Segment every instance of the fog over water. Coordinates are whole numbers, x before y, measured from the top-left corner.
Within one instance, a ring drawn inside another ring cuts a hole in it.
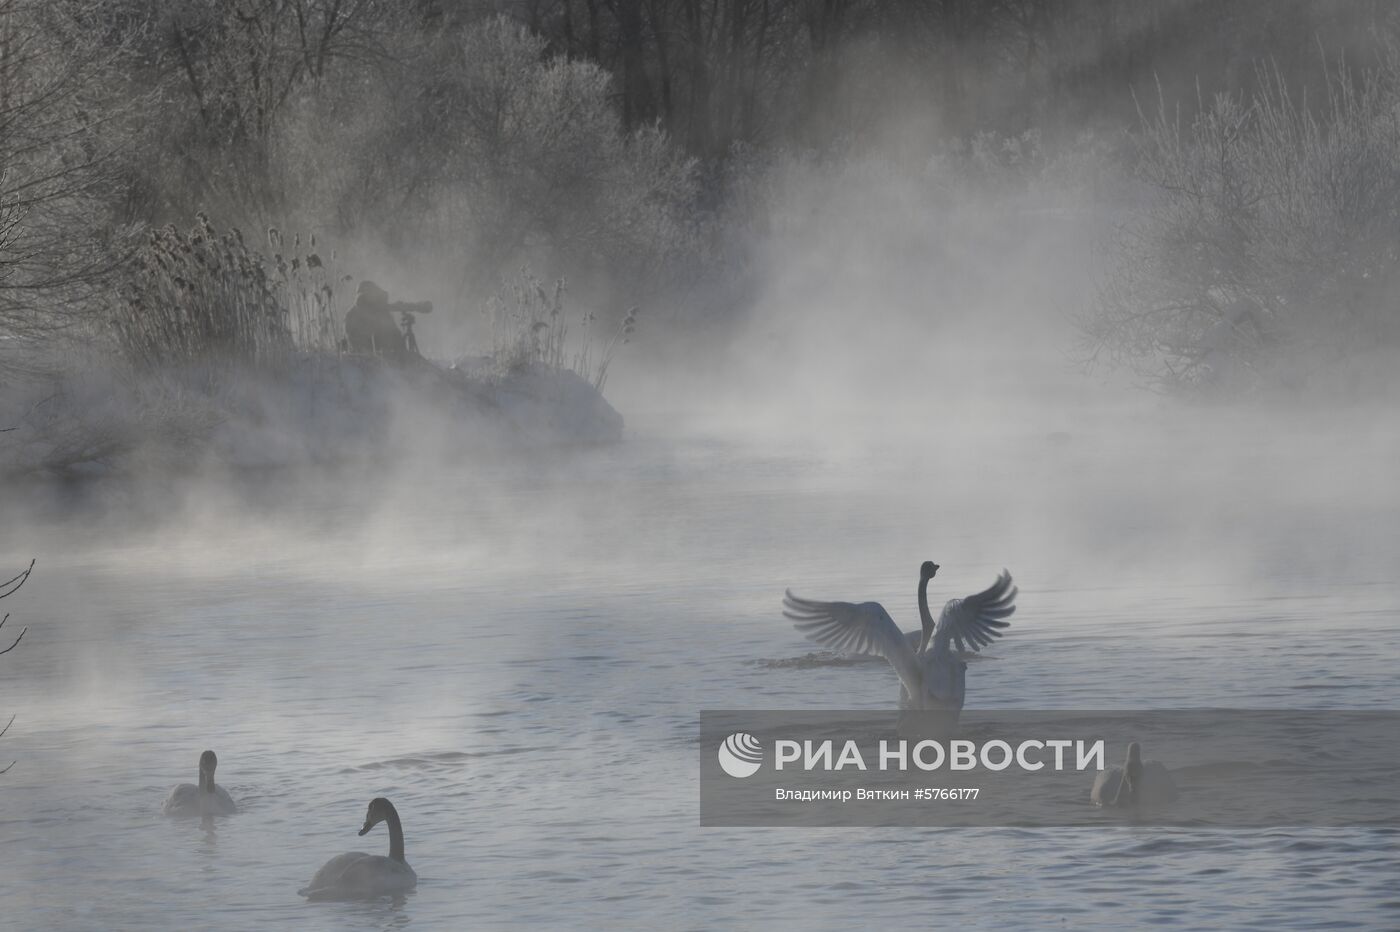
[[[1023,590],[1012,628],[969,677],[970,708],[1394,708],[1400,508],[1391,471],[1400,438],[1379,409],[1185,407],[1064,379],[1057,352],[1002,354],[969,344],[965,357],[945,349],[955,373],[1001,366],[1000,378],[970,387],[934,367],[927,399],[848,398],[850,418],[825,417],[822,399],[772,379],[781,408],[743,383],[719,406],[685,405],[661,392],[632,417],[624,444],[592,451],[311,473],[282,471],[165,481],[102,480],[76,491],[37,487],[5,501],[8,563],[38,557],[35,576],[10,607],[32,630],[6,667],[5,702],[15,714],[0,840],[12,855],[0,891],[20,927],[104,929],[261,922],[324,929],[503,924],[709,926],[767,920],[781,926],[924,921],[933,907],[945,922],[1115,926],[1174,921],[1199,926],[1325,922],[1339,914],[1363,928],[1392,924],[1397,835],[1386,830],[1193,831],[1114,827],[1090,830],[701,830],[697,824],[696,722],[700,708],[893,708],[897,682],[885,665],[771,665],[813,653],[777,610],[783,587],[826,598],[877,599],[912,628],[918,562],[940,560],[934,600],[981,589],[1004,564]],[[397,803],[421,886],[401,905],[307,906],[293,893],[331,853],[386,848],[382,833],[355,839],[366,800],[383,794]],[[219,751],[219,778],[244,808],[209,832],[158,815],[169,785],[190,780],[203,747]],[[618,398],[644,397],[646,382],[618,371]],[[1016,902],[987,905],[1012,883]]]
[[[804,639],[780,613],[785,588],[814,598],[881,602],[904,630],[916,628],[919,564],[938,561],[932,604],[984,589],[1005,566],[1021,589],[1010,629],[968,670],[968,709],[1396,709],[1400,699],[1400,434],[1393,349],[1383,340],[1334,367],[1331,345],[1304,343],[1300,383],[1262,377],[1259,391],[1177,391],[1094,353],[1083,319],[1107,280],[1103,246],[1149,198],[1140,181],[1075,167],[990,178],[948,169],[952,155],[901,138],[896,105],[838,159],[775,146],[753,199],[727,194],[762,221],[733,222],[731,281],[710,266],[693,292],[660,288],[610,369],[603,394],[627,421],[620,443],[574,445],[482,439],[407,393],[393,399],[383,455],[250,469],[268,435],[249,436],[243,466],[196,455],[127,456],[118,467],[14,478],[0,492],[0,578],[37,560],[26,586],[0,604],[25,639],[0,660],[0,765],[16,762],[0,779],[0,924],[18,929],[285,928],[935,928],[1394,928],[1400,925],[1400,834],[1393,828],[1198,830],[1128,824],[1105,811],[1101,826],[1074,829],[700,828],[698,734],[701,709],[895,710],[899,684],[888,664],[840,662]],[[369,800],[383,796],[397,806],[419,888],[399,901],[308,903],[296,892],[330,856],[347,851],[388,852],[383,826],[357,838]],[[484,348],[440,296],[470,278],[450,243],[390,284],[443,305],[418,326],[424,354],[439,361]],[[174,784],[192,781],[206,747],[241,812],[208,825],[162,817],[161,802]],[[632,282],[582,280],[578,308],[602,308]],[[520,61],[543,70],[544,40]],[[1090,776],[1067,807],[1089,807]]]

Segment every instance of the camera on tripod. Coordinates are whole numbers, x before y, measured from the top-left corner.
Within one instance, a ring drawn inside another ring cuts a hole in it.
[[[393,302],[389,308],[392,312],[398,313],[400,325],[403,331],[405,347],[409,353],[421,356],[413,329],[417,315],[431,313],[433,308],[432,302],[427,301],[420,302]]]

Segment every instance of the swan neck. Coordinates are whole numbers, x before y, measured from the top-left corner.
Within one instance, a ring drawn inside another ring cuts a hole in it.
[[[215,790],[215,785],[213,775],[202,769],[199,773],[199,781],[198,786],[201,791],[213,794]]]
[[[922,626],[922,635],[919,652],[923,653],[927,648],[932,637],[935,625],[928,604],[927,590],[929,581],[929,577],[921,575],[918,591],[918,603]]]
[[[1113,801],[1113,805],[1135,804],[1137,800],[1139,787],[1142,779],[1143,767],[1140,758],[1135,759],[1130,755],[1123,768],[1119,786]]]
[[[404,838],[401,822],[396,810],[390,807],[385,820],[389,831],[390,839],[390,850],[389,857],[394,860],[405,863]]]

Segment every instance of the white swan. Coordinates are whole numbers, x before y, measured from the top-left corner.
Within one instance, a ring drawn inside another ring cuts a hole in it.
[[[992,586],[980,593],[947,602],[936,625],[928,608],[927,585],[940,567],[928,560],[922,564],[918,596],[922,627],[917,646],[901,631],[880,603],[821,602],[799,598],[788,589],[784,601],[784,612],[807,637],[831,649],[876,654],[889,660],[901,680],[900,708],[958,713],[964,705],[966,663],[954,652],[976,651],[1001,635],[1010,622],[1004,620],[1014,612],[1017,591],[1008,572],[1004,569]]]
[[[320,868],[307,886],[298,891],[299,895],[314,899],[362,899],[406,893],[416,887],[417,875],[405,860],[403,830],[397,811],[386,798],[374,798],[369,804],[365,821],[358,834],[362,837],[381,821],[387,822],[390,838],[389,856],[373,855],[362,852],[350,852],[336,856]]]
[[[198,785],[186,783],[175,786],[163,803],[162,812],[167,815],[180,817],[195,816],[229,815],[237,812],[237,806],[225,789],[215,784],[214,776],[218,758],[212,750],[206,750],[200,755]]]
[[[1168,769],[1158,760],[1142,760],[1140,743],[1133,742],[1128,745],[1127,755],[1123,766],[1114,766],[1097,774],[1091,792],[1091,800],[1095,805],[1121,808],[1162,806],[1176,800],[1178,796],[1177,787]]]

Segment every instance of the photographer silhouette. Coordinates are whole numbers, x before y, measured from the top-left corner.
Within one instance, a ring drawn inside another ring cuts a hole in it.
[[[346,341],[350,352],[379,356],[395,362],[401,362],[411,356],[420,356],[413,326],[417,315],[432,312],[431,302],[390,302],[388,293],[372,281],[363,280],[358,287],[356,304],[345,314]],[[393,313],[399,313],[403,330],[394,320]]]

